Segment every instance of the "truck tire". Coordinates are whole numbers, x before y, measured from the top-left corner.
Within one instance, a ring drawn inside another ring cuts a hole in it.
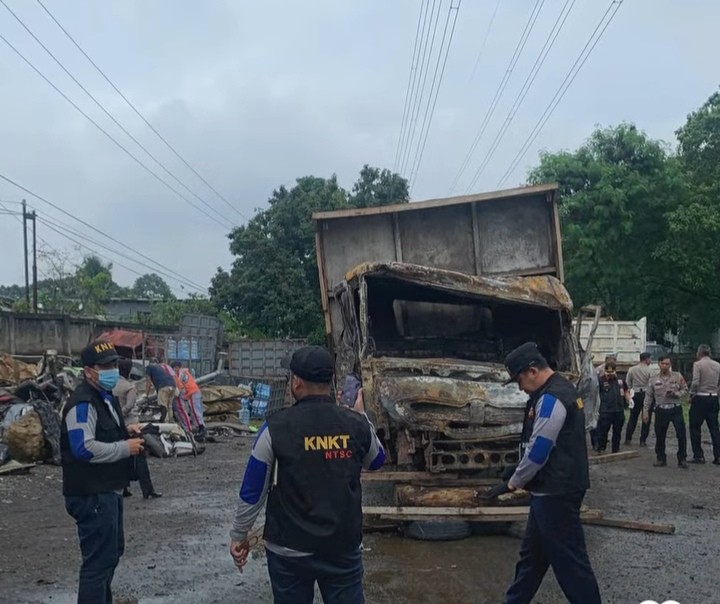
[[[417,521],[409,522],[404,528],[404,535],[409,538],[418,540],[435,541],[441,541],[458,540],[466,538],[471,535],[470,523],[465,521],[457,520],[441,521]]]
[[[477,536],[491,536],[506,535],[510,528],[512,522],[471,522],[471,534]]]

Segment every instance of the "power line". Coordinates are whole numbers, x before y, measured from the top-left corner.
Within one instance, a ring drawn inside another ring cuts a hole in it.
[[[543,46],[537,56],[534,63],[505,119],[473,177],[467,189],[467,193],[473,188],[489,163],[533,84],[562,29],[577,0],[566,0]]]
[[[119,257],[124,258],[169,279],[181,284],[183,286],[195,289],[190,282],[178,278],[153,266],[137,260],[123,252],[109,247],[106,243],[96,240],[53,217],[52,222],[42,217],[37,217],[41,222],[47,226],[63,229],[73,235],[87,242],[98,246],[102,249]],[[136,274],[141,274],[125,266]],[[205,290],[197,290],[202,292]]]
[[[571,85],[601,38],[613,20],[624,0],[613,0],[604,14],[563,81],[533,129],[498,183],[498,187],[502,186],[519,164],[545,125]],[[606,20],[614,6],[614,10],[607,21]]]
[[[468,85],[472,82],[484,52],[488,38],[493,26],[501,1],[502,0],[497,0],[490,20],[486,31],[477,57],[470,77],[468,81]]]
[[[429,0],[422,0],[419,13],[414,42],[413,53],[406,91],[404,106],[399,138],[394,161],[394,170],[397,171],[399,158],[405,132],[408,113],[409,104],[411,96],[410,93],[414,75],[417,73],[418,43],[420,37],[421,23],[424,11],[426,12]]]
[[[412,191],[422,160],[437,102],[452,42],[462,0],[458,0],[457,6],[453,6],[451,0],[445,24],[434,72],[429,95],[423,119],[423,124],[421,128],[410,174],[411,181],[410,192]],[[455,12],[451,30],[448,42],[443,60],[443,49],[450,20],[453,10]],[[435,85],[441,60],[442,62],[442,67],[437,85],[437,88]],[[432,102],[432,107],[428,117],[428,111]]]
[[[20,184],[6,176],[0,173],[0,179],[5,181],[57,210],[65,215],[120,246],[127,245],[114,237],[93,226],[84,220],[73,215],[56,204],[37,194]],[[186,278],[180,273],[169,268],[137,250],[134,251],[137,255],[181,279],[191,285],[192,287],[201,291],[206,291],[203,287]]]
[[[249,221],[249,218],[235,207],[228,199],[219,192],[170,144],[123,93],[94,61],[42,2],[41,0],[37,0],[38,3],[59,28],[68,38],[73,44],[134,112],[153,132],[178,159],[199,179],[220,199],[235,212],[244,219]]]
[[[0,39],[14,52],[46,82],[80,113],[108,138],[140,166],[165,186],[190,205],[223,228],[227,227],[190,200],[148,167],[95,121],[52,82],[30,61],[0,33]]]
[[[162,163],[131,133],[109,112],[83,84],[79,81],[33,32],[24,22],[7,4],[4,0],[0,0],[0,2],[5,8],[25,30],[43,49],[54,61],[96,105],[106,115],[143,151],[167,174],[177,183],[209,209],[217,214],[221,219],[226,220],[225,216],[221,214],[211,205],[192,190]],[[227,223],[232,224],[229,219]]]
[[[401,157],[400,173],[404,173],[406,169],[415,134],[416,127],[425,87],[433,47],[439,19],[440,10],[442,7],[442,0],[438,3],[434,0],[430,10],[430,19],[428,22],[428,28],[424,40],[424,45],[420,67],[421,77],[418,73],[414,95],[413,105],[411,109],[411,118],[408,124],[408,133],[406,137],[404,150]],[[429,46],[428,42],[431,28],[433,32]],[[438,9],[437,13],[434,17],[435,7],[437,3]]]
[[[448,193],[452,193],[458,184],[469,164],[485,132],[501,98],[506,88],[510,78],[527,42],[536,22],[545,0],[536,0],[535,4],[519,40],[503,77],[494,96],[475,137],[452,183]]]

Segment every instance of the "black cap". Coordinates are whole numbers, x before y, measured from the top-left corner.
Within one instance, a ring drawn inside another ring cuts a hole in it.
[[[539,363],[544,364],[547,362],[540,352],[535,342],[526,342],[509,353],[506,357],[504,363],[508,372],[510,377],[504,384],[506,385],[516,380],[519,373]]]
[[[331,383],[334,373],[334,358],[326,348],[319,346],[308,346],[298,350],[293,354],[289,364],[290,371],[298,377],[309,382],[316,383]]]
[[[120,358],[113,344],[105,341],[94,341],[82,350],[80,355],[83,365],[87,367],[109,364],[116,361]]]

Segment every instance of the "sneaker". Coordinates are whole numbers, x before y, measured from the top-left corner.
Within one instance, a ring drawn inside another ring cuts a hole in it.
[[[666,467],[667,465],[667,463],[668,462],[659,460],[652,465],[655,467]]]
[[[678,467],[681,469],[689,469],[689,467],[687,463],[683,460],[678,462]]]
[[[640,441],[639,446],[642,447],[647,447],[647,445],[646,441]]]
[[[690,462],[690,463],[695,464],[705,464],[706,462],[704,458],[693,458]]]
[[[712,463],[712,464],[716,465],[720,465],[720,458],[715,458]]]

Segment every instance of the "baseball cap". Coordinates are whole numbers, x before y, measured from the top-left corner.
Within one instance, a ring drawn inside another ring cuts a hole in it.
[[[511,378],[504,382],[504,386],[515,381],[521,372],[538,363],[546,363],[545,359],[540,352],[535,342],[526,342],[509,353],[506,357],[504,363]]]
[[[80,355],[83,365],[87,367],[112,363],[120,358],[113,344],[108,342],[98,340],[91,343],[82,350]]]
[[[334,358],[326,348],[319,346],[308,346],[299,349],[293,354],[290,360],[289,367],[292,373],[298,377],[309,382],[316,383],[331,383],[334,373]]]

